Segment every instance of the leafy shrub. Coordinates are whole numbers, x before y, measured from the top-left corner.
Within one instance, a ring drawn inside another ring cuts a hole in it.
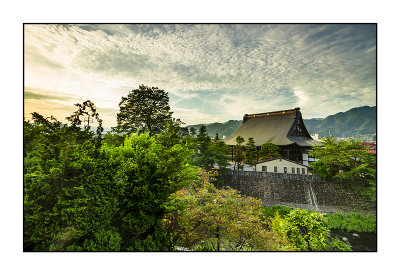
[[[251,197],[243,196],[237,191],[230,188],[218,189],[210,182],[216,178],[213,174],[200,170],[198,180],[193,185],[178,191],[171,195],[170,202],[165,205],[167,212],[164,218],[163,222],[165,229],[170,236],[174,246],[199,251],[209,250],[216,251],[267,251],[282,250],[288,242],[282,239],[280,235],[269,231],[267,227],[266,221],[259,218],[262,214],[262,208],[261,201]]]
[[[274,218],[277,212],[280,216],[284,216],[290,213],[291,208],[286,206],[280,205],[273,205],[275,206],[267,207],[263,206],[262,209],[263,212],[262,219]]]
[[[277,212],[274,218],[270,218],[270,226],[272,231],[283,236],[283,238],[291,243],[285,247],[287,250],[302,251],[348,251],[352,248],[338,239],[331,238],[329,228],[326,219],[323,215],[316,212],[296,208],[293,210],[283,218]]]

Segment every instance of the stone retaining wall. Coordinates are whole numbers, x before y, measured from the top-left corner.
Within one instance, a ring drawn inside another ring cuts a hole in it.
[[[368,197],[363,196],[351,189],[345,188],[339,184],[325,182],[315,175],[304,175],[284,174],[261,172],[254,172],[229,170],[224,184],[240,191],[241,193],[261,199],[265,205],[281,204],[286,205],[290,204],[309,205],[313,205],[311,197],[311,191],[314,191],[314,197],[318,206],[325,206],[334,209],[340,209],[346,212],[356,212],[360,210],[374,211],[376,208],[376,203],[372,202]]]

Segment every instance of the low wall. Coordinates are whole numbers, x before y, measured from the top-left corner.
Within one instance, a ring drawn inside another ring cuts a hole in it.
[[[314,205],[321,206],[322,210],[331,207],[346,212],[359,212],[363,210],[373,212],[376,208],[376,204],[367,197],[363,196],[351,189],[345,188],[339,184],[325,182],[315,175],[286,174],[248,171],[239,171],[229,170],[225,180],[225,185],[240,191],[243,194],[255,197],[261,199],[265,205],[272,205],[276,204],[289,205]]]

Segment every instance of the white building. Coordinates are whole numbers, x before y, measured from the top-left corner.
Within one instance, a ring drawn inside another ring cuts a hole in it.
[[[310,135],[314,140],[319,141],[319,134],[317,133],[312,134]]]
[[[310,164],[316,161],[317,161],[319,160],[309,155],[308,152],[306,153],[302,153],[302,164],[308,166],[310,166]]]
[[[275,158],[274,158],[263,160],[261,160],[257,162],[255,162],[255,171],[260,172],[282,173],[293,174],[312,175],[312,174],[309,167],[303,164],[294,161],[279,157]]]

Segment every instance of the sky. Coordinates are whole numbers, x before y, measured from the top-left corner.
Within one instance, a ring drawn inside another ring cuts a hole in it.
[[[321,118],[356,107],[376,105],[376,24],[102,24],[72,24],[68,25],[46,24],[24,24],[24,117],[30,119],[30,113],[37,112],[45,116],[52,115],[62,121],[77,109],[74,104],[90,99],[96,106],[105,127],[115,126],[121,98],[141,84],[159,88],[168,92],[173,116],[188,124],[223,122],[233,119],[239,120],[246,114],[276,111],[300,107],[304,118]]]

